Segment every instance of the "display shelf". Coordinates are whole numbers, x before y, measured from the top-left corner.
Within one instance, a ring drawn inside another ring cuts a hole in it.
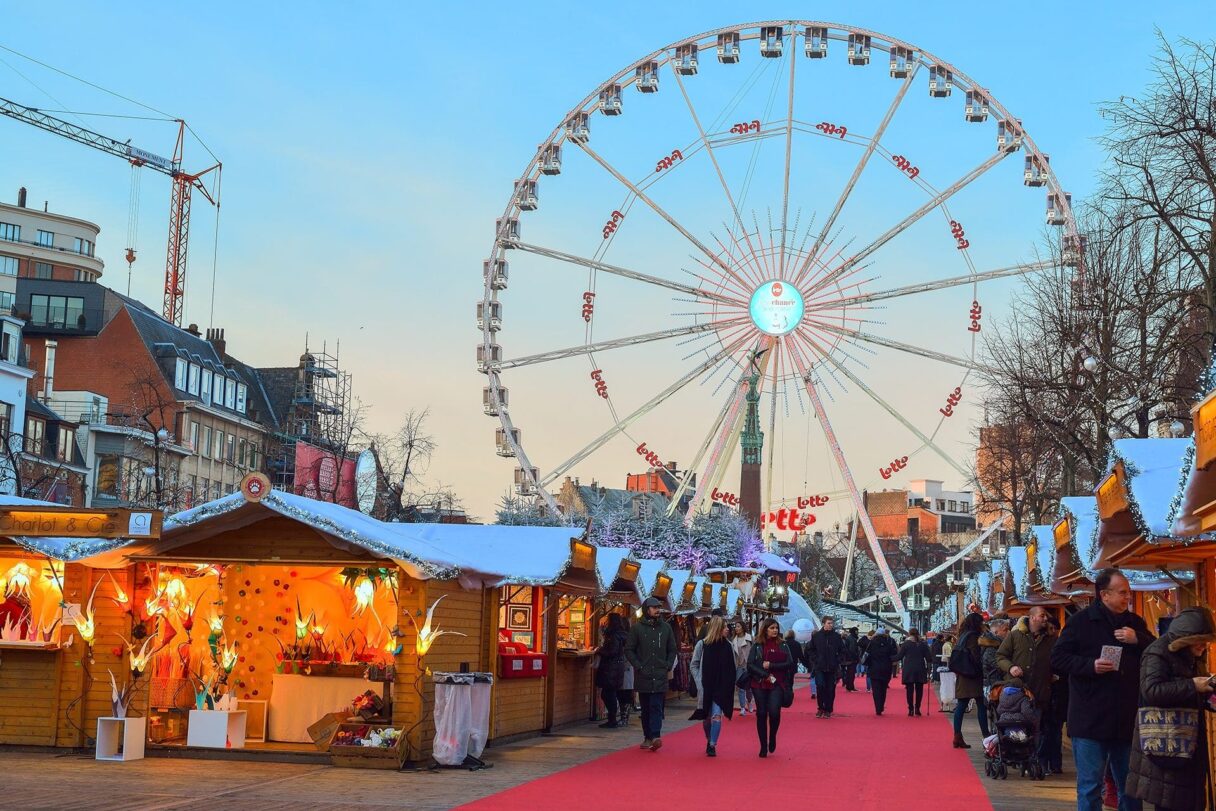
[[[118,762],[143,759],[144,755],[146,731],[146,718],[140,717],[130,718],[101,717],[97,719],[96,760]]]

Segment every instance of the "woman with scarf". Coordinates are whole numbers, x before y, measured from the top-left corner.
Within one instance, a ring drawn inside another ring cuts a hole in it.
[[[694,679],[698,685],[698,708],[692,717],[701,719],[706,740],[706,756],[716,758],[716,747],[721,731],[723,715],[728,719],[732,718],[736,677],[734,651],[728,637],[725,620],[721,617],[713,617],[709,622],[706,636],[695,645],[690,667]]]
[[[758,636],[751,650],[748,662],[748,670],[756,703],[757,730],[760,741],[759,757],[764,758],[776,749],[786,677],[786,673],[793,665],[789,652],[782,640],[779,623],[771,618],[767,618],[761,622]]]

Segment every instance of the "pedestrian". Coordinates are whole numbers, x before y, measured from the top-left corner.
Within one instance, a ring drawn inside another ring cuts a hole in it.
[[[786,672],[792,665],[791,657],[781,638],[779,624],[773,618],[766,618],[760,623],[759,638],[751,649],[748,665],[756,706],[756,719],[761,759],[776,750],[778,729],[780,725]]]
[[[595,673],[595,686],[599,689],[607,714],[607,720],[599,726],[607,729],[621,727],[619,711],[619,694],[623,686],[625,671],[625,660],[624,651],[627,635],[624,620],[619,614],[612,613],[608,615],[602,628],[600,646],[594,651],[598,661]]]
[[[787,673],[787,687],[792,693],[794,686],[794,680],[797,673],[799,665],[803,663],[803,650],[802,645],[796,640],[795,633],[792,629],[787,631],[784,637],[784,642],[790,654],[791,660],[791,666]]]
[[[706,635],[695,646],[690,667],[698,686],[698,708],[706,740],[706,756],[716,757],[716,749],[722,726],[722,718],[732,718],[735,692],[736,674],[734,652],[729,641],[725,619],[716,616],[708,623]]]
[[[943,664],[943,653],[946,636],[944,632],[938,633],[930,632],[933,636],[930,646],[932,665],[930,675],[932,681],[937,682],[940,680],[937,669]]]
[[[739,706],[741,716],[756,712],[755,700],[749,680],[740,679],[746,671],[750,652],[754,642],[753,637],[748,633],[742,621],[735,619],[731,626],[733,631],[729,641],[735,656],[737,676],[746,686],[737,688]]]
[[[898,657],[898,647],[889,635],[886,628],[880,626],[867,651],[867,664],[872,684],[872,695],[876,716],[883,716],[888,688],[894,671],[894,664]]]
[[[1062,747],[1063,727],[1068,711],[1069,684],[1067,674],[1053,669],[1050,694],[1050,708],[1046,715],[1045,723],[1040,734],[1044,737],[1047,756],[1046,766],[1052,773],[1063,774],[1063,751]],[[1049,633],[1058,640],[1061,628],[1054,615],[1049,615]]]
[[[1126,785],[1127,796],[1152,803],[1158,811],[1202,811],[1205,807],[1208,754],[1205,712],[1208,697],[1213,691],[1214,678],[1200,674],[1209,645],[1216,640],[1216,630],[1210,610],[1194,607],[1183,610],[1170,624],[1165,634],[1147,647],[1143,653],[1140,677],[1139,712]],[[1155,711],[1179,709],[1187,712],[1178,720],[1188,725],[1194,745],[1188,756],[1172,756],[1159,750],[1144,751],[1154,734],[1161,734],[1167,747],[1175,743],[1185,750],[1186,737],[1180,735],[1181,729],[1159,728],[1149,731],[1145,726],[1148,707]]]
[[[846,692],[855,692],[855,678],[857,665],[860,657],[860,652],[856,627],[850,627],[845,630],[842,638],[843,643],[842,681]]]
[[[1050,655],[1052,670],[1068,674],[1070,691],[1067,721],[1077,773],[1078,811],[1100,811],[1105,773],[1109,764],[1121,811],[1135,811],[1141,807],[1140,800],[1126,796],[1125,789],[1140,690],[1140,663],[1143,652],[1154,640],[1143,619],[1129,610],[1132,595],[1128,579],[1117,568],[1102,569],[1095,577],[1095,600],[1090,606],[1070,616]]]
[[[921,716],[921,708],[924,691],[932,665],[932,656],[930,647],[920,638],[919,631],[913,627],[900,646],[899,651],[901,681],[905,688],[909,716]]]
[[[989,697],[992,686],[1005,680],[1004,673],[998,665],[997,660],[997,651],[1009,633],[1013,622],[1007,617],[999,616],[993,618],[980,638],[982,671],[985,698]]]
[[[1051,632],[1047,610],[1041,606],[1034,606],[1006,636],[996,654],[996,663],[1002,676],[997,681],[1007,681],[1014,686],[1029,689],[1040,715],[1039,723],[1038,758],[1046,771],[1051,771],[1053,764],[1059,766],[1060,756],[1053,753],[1053,742],[1045,732],[1053,724],[1052,707],[1052,685],[1051,652],[1055,643],[1055,637]]]
[[[824,617],[821,629],[815,632],[804,648],[805,657],[816,684],[817,718],[830,718],[833,713],[836,684],[840,670],[843,642],[839,634],[834,631],[834,618]]]
[[[874,630],[872,629],[858,640],[859,655],[858,668],[858,672],[864,676],[867,693],[871,692],[871,679],[868,671],[866,651],[875,634]]]
[[[962,723],[969,704],[975,700],[977,707],[976,715],[982,737],[986,739],[989,735],[988,721],[983,699],[982,660],[979,640],[983,631],[983,616],[976,611],[967,615],[959,626],[957,639],[948,658],[948,666],[956,676],[956,703],[953,716],[954,748],[972,748],[965,741],[962,734]]]
[[[631,627],[626,643],[625,656],[634,669],[635,687],[639,695],[644,740],[640,748],[658,752],[662,745],[661,734],[665,708],[665,697],[677,654],[677,648],[671,626],[660,618],[661,600],[651,597],[642,604],[643,617]]]

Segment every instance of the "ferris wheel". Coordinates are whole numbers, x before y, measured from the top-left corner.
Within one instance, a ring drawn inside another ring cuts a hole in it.
[[[1069,197],[1025,127],[991,93],[951,64],[912,44],[876,32],[819,21],[773,21],[721,28],[672,43],[624,67],[559,118],[521,174],[497,223],[477,313],[484,413],[498,418],[497,453],[515,459],[515,492],[556,505],[566,477],[612,477],[639,466],[671,469],[672,508],[686,502],[689,516],[715,502],[737,503],[732,472],[751,450],[763,467],[763,510],[789,503],[857,516],[868,539],[877,537],[861,493],[918,479],[969,481],[985,330],[1015,315],[1010,306],[1027,273],[1082,273],[1082,251]],[[870,544],[899,611],[899,591],[876,543]],[[1054,251],[1041,248],[1043,221],[1062,230]]]

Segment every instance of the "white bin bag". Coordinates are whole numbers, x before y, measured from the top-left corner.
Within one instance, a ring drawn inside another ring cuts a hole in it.
[[[942,710],[947,711],[952,710],[956,702],[956,674],[946,669],[939,669],[938,673],[940,678],[939,691],[939,699]]]
[[[467,673],[437,672],[433,675],[435,689],[433,757],[442,766],[461,766],[468,756],[478,757],[484,749],[488,737],[490,700],[492,675],[488,673]]]

